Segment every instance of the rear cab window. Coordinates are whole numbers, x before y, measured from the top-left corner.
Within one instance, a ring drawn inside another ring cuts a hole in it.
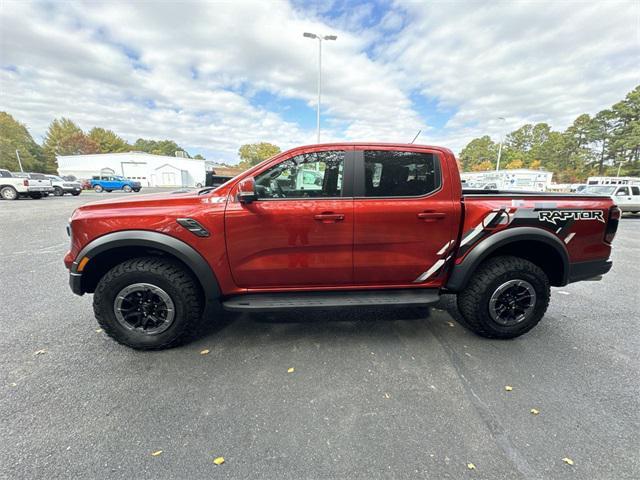
[[[440,163],[438,155],[433,153],[389,150],[364,150],[364,196],[369,198],[394,197],[418,197],[427,195],[436,191],[441,187]]]

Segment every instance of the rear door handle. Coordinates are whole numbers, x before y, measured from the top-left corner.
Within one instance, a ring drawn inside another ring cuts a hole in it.
[[[335,213],[329,212],[324,212],[326,213],[318,214],[314,215],[314,219],[323,223],[335,223],[339,221],[343,221],[345,217],[344,214]]]
[[[418,218],[427,222],[432,221],[440,220],[445,218],[446,214],[442,212],[421,212],[417,214]]]

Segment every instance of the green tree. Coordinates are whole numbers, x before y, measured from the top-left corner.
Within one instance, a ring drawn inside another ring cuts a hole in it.
[[[472,170],[477,171],[485,170],[483,169],[477,170],[475,167],[486,162],[495,162],[497,159],[498,149],[498,145],[492,141],[488,135],[472,140],[461,152],[459,156],[462,166],[463,171],[468,171]],[[486,169],[491,169],[491,164],[490,166]]]
[[[41,147],[34,141],[26,127],[21,123],[17,121],[9,114],[5,112],[0,112],[0,168],[7,169],[13,171],[19,171],[19,166],[16,155],[18,149],[24,170],[48,173],[55,173],[55,169],[46,164],[45,157]]]
[[[248,144],[242,145],[239,149],[238,154],[241,160],[239,166],[244,169],[247,169],[281,152],[280,147],[266,142],[262,142],[258,143]]]
[[[57,169],[57,164],[56,155],[74,155],[98,153],[98,145],[86,135],[75,123],[64,117],[60,119],[54,119],[49,126],[44,139],[43,146],[47,164],[50,168]]]
[[[112,153],[125,152],[131,150],[131,146],[127,142],[112,131],[99,127],[94,127],[88,134],[89,139],[94,142],[97,146],[99,153]]]
[[[200,160],[205,160],[205,157],[200,154],[197,154],[192,158]]]
[[[169,140],[150,140],[138,138],[133,146],[133,150],[141,151],[152,154],[158,155],[175,156],[175,153],[179,151],[185,151],[176,142]]]

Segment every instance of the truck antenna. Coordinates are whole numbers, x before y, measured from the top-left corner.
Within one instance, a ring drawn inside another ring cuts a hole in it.
[[[413,144],[420,134],[421,133],[421,129],[420,131],[419,129],[417,133],[413,139],[410,143],[411,144]]]

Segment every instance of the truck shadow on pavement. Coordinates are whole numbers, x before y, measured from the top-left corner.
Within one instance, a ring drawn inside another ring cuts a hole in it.
[[[273,334],[272,341],[278,341],[283,338],[292,339],[333,339],[343,336],[381,337],[392,332],[395,327],[402,325],[405,329],[409,323],[412,330],[426,327],[425,334],[429,331],[429,323],[449,323],[453,320],[463,325],[455,303],[455,297],[449,295],[443,297],[436,305],[420,307],[370,307],[341,310],[313,310],[287,311],[268,313],[250,313],[222,312],[218,317],[205,320],[198,335],[194,339],[196,343],[224,342],[242,338],[244,342],[260,339],[265,340]]]

